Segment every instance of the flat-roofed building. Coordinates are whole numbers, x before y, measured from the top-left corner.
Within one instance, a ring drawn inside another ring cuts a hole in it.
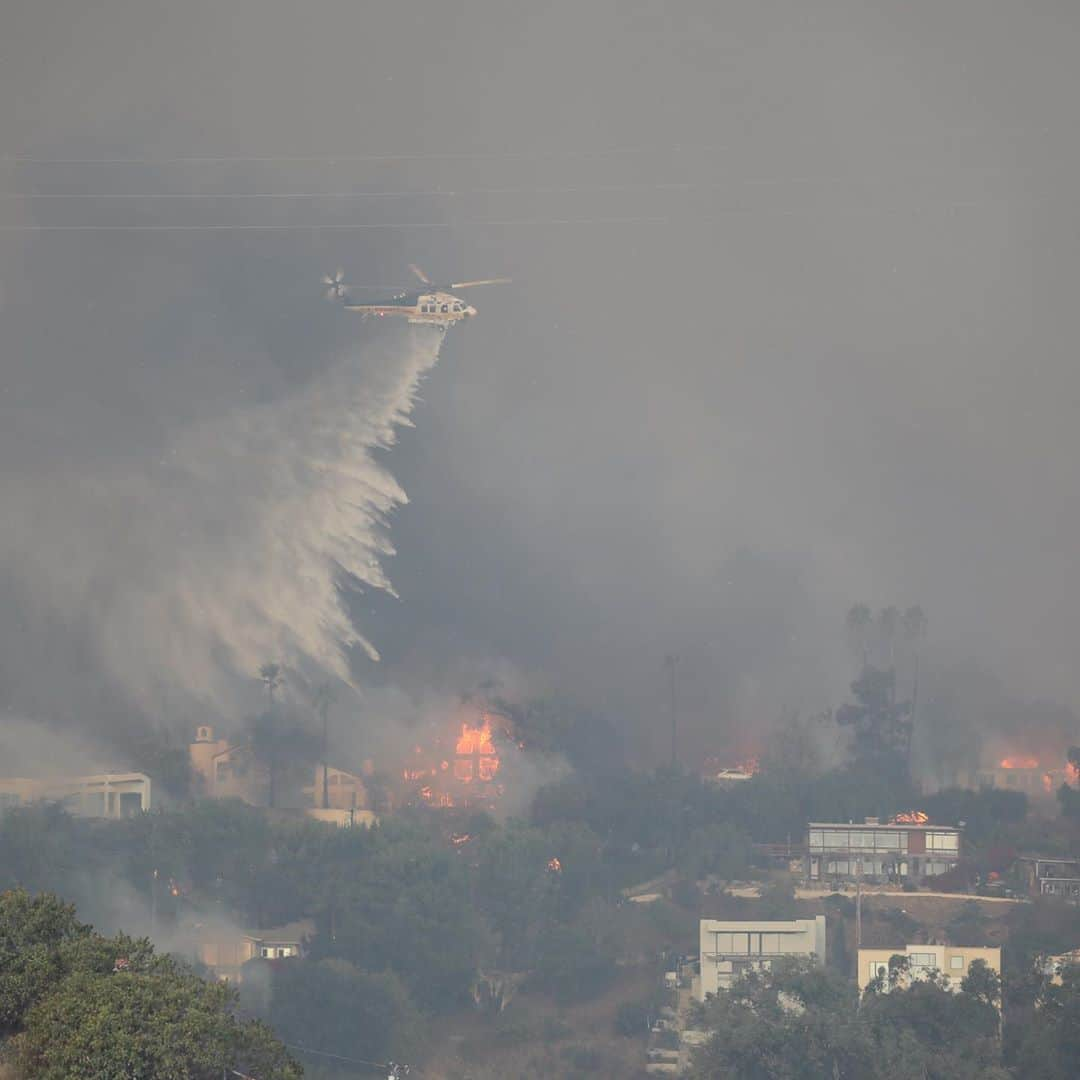
[[[73,815],[89,817],[122,818],[134,816],[151,808],[151,779],[143,773],[108,773],[74,777],[57,777],[41,779],[19,778],[0,779],[0,808],[26,805],[36,802],[58,802]]]
[[[775,960],[785,957],[812,959],[819,965],[824,964],[826,945],[826,923],[824,914],[811,919],[780,921],[747,921],[701,920],[699,928],[700,938],[700,973],[695,981],[694,996],[700,1001],[722,989],[730,988],[734,981],[749,970],[769,970]]]
[[[805,876],[811,881],[855,880],[859,876],[868,881],[918,882],[927,877],[945,873],[959,864],[961,848],[961,828],[923,823],[879,823],[877,819],[869,818],[862,823],[810,823],[807,828]]]
[[[1000,976],[1001,972],[1001,947],[968,947],[940,945],[909,944],[902,948],[859,948],[858,953],[858,969],[857,976],[860,992],[864,992],[874,979],[881,977],[884,982],[884,988],[888,989],[891,957],[902,956],[907,960],[907,971],[900,977],[899,984],[904,985],[912,980],[925,979],[936,972],[947,977],[947,988],[957,992],[973,961],[980,960]]]
[[[1029,895],[1055,896],[1073,904],[1080,904],[1080,859],[1068,857],[1032,856],[1021,856],[1018,860],[1021,871],[1027,882]]]

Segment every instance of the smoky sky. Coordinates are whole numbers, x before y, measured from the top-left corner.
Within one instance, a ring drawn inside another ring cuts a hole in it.
[[[340,265],[353,282],[404,282],[409,261],[444,279],[512,274],[514,285],[470,294],[481,316],[450,334],[398,444],[375,455],[409,501],[387,515],[385,566],[398,595],[350,594],[352,615],[383,661],[353,657],[360,683],[447,688],[512,668],[534,688],[561,690],[646,731],[667,709],[662,657],[677,652],[689,747],[835,701],[849,677],[842,620],[852,602],[924,606],[937,655],[990,666],[1013,693],[1080,705],[1073,655],[1080,628],[1073,538],[1080,523],[1073,464],[1077,453],[1075,123],[1079,14],[1071,3],[557,3],[233,4],[45,3],[0,15],[0,225],[36,228],[0,232],[2,510],[24,533],[62,530],[79,549],[108,542],[86,519],[86,476],[120,475],[195,439],[207,471],[228,449],[230,418],[309,395],[348,350],[389,349],[387,334],[318,302],[317,275]],[[45,586],[0,550],[4,695],[25,711],[105,716],[128,694],[124,674],[97,668],[95,597],[36,596]],[[133,553],[106,587],[110,602],[166,561]],[[303,226],[277,231],[86,229],[158,225]],[[133,487],[124,513],[159,515],[160,493]],[[152,529],[154,546],[184,550],[180,528]],[[44,484],[61,509],[35,522]]]

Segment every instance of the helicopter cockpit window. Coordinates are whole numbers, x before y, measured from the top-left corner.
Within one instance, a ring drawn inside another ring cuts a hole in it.
[[[449,303],[444,303],[441,307],[441,313],[449,313]]]
[[[463,312],[463,305],[460,303],[455,303],[453,307],[453,312]]]

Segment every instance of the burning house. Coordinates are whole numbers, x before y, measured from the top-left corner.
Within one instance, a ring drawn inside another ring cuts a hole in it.
[[[505,736],[505,721],[487,712],[463,719],[457,727],[431,736],[427,747],[416,745],[411,760],[400,772],[406,789],[406,801],[438,807],[492,807],[503,792],[500,752],[497,743],[500,735]]]

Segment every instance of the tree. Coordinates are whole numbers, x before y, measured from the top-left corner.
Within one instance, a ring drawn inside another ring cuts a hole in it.
[[[330,958],[317,962],[296,959],[274,964],[258,959],[246,964],[240,1002],[269,1024],[286,1042],[348,1057],[378,1061],[411,1059],[424,1041],[422,1018],[399,977],[390,972],[366,973],[343,959]]]
[[[857,604],[850,609],[846,618],[846,626],[849,644],[860,659],[860,666],[866,666],[868,662],[869,632],[873,624],[873,616],[869,607],[864,604]]]
[[[17,1040],[17,1057],[25,1073],[44,1080],[122,1080],[132,1077],[154,1077],[160,1080],[218,1080],[226,1069],[259,1076],[259,1080],[294,1080],[303,1074],[278,1040],[259,1022],[238,1020],[233,1012],[235,993],[226,983],[209,983],[175,968],[149,973],[115,972],[107,974],[80,972],[70,977],[28,1012],[24,1031]]]
[[[228,1068],[256,1072],[261,1080],[292,1080],[301,1074],[280,1045],[263,1025],[239,1020],[234,1013],[235,995],[226,984],[205,982],[170,958],[155,955],[151,942],[122,935],[105,938],[77,920],[75,908],[50,894],[31,896],[21,889],[0,894],[0,1033],[10,1037],[23,1074],[44,1080],[109,1080],[133,1077],[216,1079]]]
[[[897,703],[895,699],[895,671],[865,666],[856,681],[850,685],[856,703],[842,706],[836,712],[837,724],[852,729],[852,749],[856,761],[865,766],[869,765],[880,771],[901,770],[906,774],[908,753],[911,734],[910,702]]]
[[[840,974],[797,962],[776,962],[774,971],[748,974],[699,1010],[698,1023],[717,1034],[693,1056],[690,1076],[696,1080],[924,1080],[1005,1080],[996,1039],[997,1012],[967,992],[953,993],[922,981],[907,989],[894,984],[887,993],[869,993],[858,1008],[855,986]]]
[[[259,670],[259,678],[267,692],[271,710],[275,703],[275,693],[282,683],[282,670],[280,664],[269,662],[263,664]]]

